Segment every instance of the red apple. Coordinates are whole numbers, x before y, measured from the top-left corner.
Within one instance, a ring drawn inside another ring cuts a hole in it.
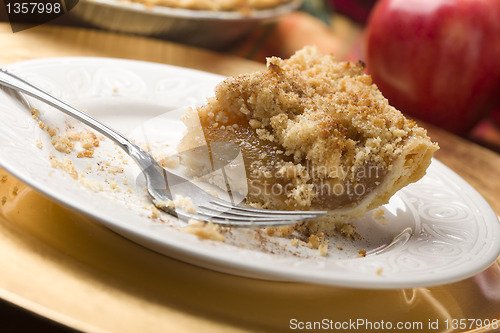
[[[374,8],[367,23],[365,45],[365,59],[368,70],[374,81],[391,104],[407,114],[459,134],[465,134],[482,118],[494,108],[500,94],[500,0],[380,0]]]
[[[490,115],[491,122],[498,127],[499,130],[500,128],[500,106],[494,110],[493,111]]]

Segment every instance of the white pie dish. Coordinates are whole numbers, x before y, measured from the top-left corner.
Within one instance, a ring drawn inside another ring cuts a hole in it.
[[[294,0],[271,9],[255,10],[248,13],[198,10],[193,10],[160,6],[147,7],[143,4],[134,2],[114,0],[81,0],[78,5],[67,14],[63,21],[71,23],[76,23],[110,31],[164,39],[184,44],[216,50],[220,50],[232,45],[249,33],[260,24],[266,24],[275,20],[282,16],[295,10],[300,6],[302,0]]]

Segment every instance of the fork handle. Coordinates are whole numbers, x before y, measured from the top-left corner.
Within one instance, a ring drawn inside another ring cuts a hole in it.
[[[152,158],[152,156],[144,151],[138,146],[119,133],[85,113],[47,93],[26,81],[2,68],[0,68],[0,84],[4,85],[10,88],[20,91],[52,106],[70,116],[75,118],[96,130],[113,141],[133,158],[143,172],[147,169],[154,168],[157,172],[150,172],[148,182],[165,183],[164,169]]]
[[[89,115],[83,112],[47,93],[19,77],[7,71],[6,69],[0,68],[0,83],[8,87],[22,92],[46,103],[75,118],[101,133],[112,140],[123,149],[129,152],[137,146],[122,135],[104,124],[98,121]]]

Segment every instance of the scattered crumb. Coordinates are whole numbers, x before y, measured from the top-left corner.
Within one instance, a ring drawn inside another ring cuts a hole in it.
[[[324,234],[313,234],[311,235],[310,235],[308,244],[306,245],[310,248],[312,248],[316,249],[319,247],[320,243],[324,238]]]
[[[62,136],[62,137],[57,136],[53,136],[51,140],[51,142],[55,149],[59,151],[67,154],[72,152],[74,147],[74,142],[70,141],[67,137]]]
[[[226,237],[222,234],[220,226],[212,223],[213,222],[207,222],[209,223],[194,220],[190,220],[187,226],[180,229],[181,231],[192,234],[204,239],[209,239],[211,240],[224,242]]]
[[[103,188],[102,184],[98,182],[88,178],[82,176],[82,177],[79,178],[79,182],[86,187],[91,190],[95,192],[98,192],[102,190]]]
[[[343,250],[343,249],[342,245],[337,245],[337,249],[339,250]]]
[[[124,168],[120,166],[109,166],[107,169],[107,173],[115,175],[119,173],[124,173]]]
[[[378,270],[377,268],[376,274],[380,276],[381,274],[382,276],[383,271],[382,267],[381,269],[380,267]]]
[[[182,196],[183,195],[176,195],[174,202],[175,207],[179,208],[183,210],[188,213],[196,214],[197,213],[196,208],[190,198]]]
[[[301,240],[295,237],[290,240],[290,244],[295,247],[304,246],[310,249],[317,249],[321,256],[326,256],[328,253],[328,246],[329,240],[324,233],[320,232],[309,235],[307,242]],[[269,227],[265,229],[267,234],[272,236],[279,237],[287,237],[291,236],[296,229],[294,225],[290,226],[276,227]]]
[[[52,137],[56,135],[56,133],[55,129],[52,128],[47,125],[43,122],[37,119],[38,121],[39,127],[44,130]],[[36,120],[35,116],[34,117]]]
[[[35,119],[36,116],[37,118],[40,114],[39,110],[36,109],[32,107],[31,106],[30,110],[33,117]]]
[[[162,208],[168,207],[173,209],[174,208],[174,203],[172,201],[166,200],[163,201],[153,200],[154,205],[159,208],[161,209]]]
[[[77,155],[78,158],[89,158],[93,157],[94,153],[94,150],[88,149],[90,150],[86,150],[78,152]]]
[[[6,204],[5,203],[7,202],[7,197],[6,196],[2,196],[1,200],[1,204],[2,206]]]
[[[373,212],[373,217],[376,218],[383,217],[385,212],[383,208],[379,208]]]
[[[328,253],[328,239],[326,239],[319,245],[318,250],[319,254],[322,256],[326,256]]]
[[[8,180],[8,176],[6,175],[2,175],[1,179],[0,177],[0,182],[4,183]]]
[[[68,173],[72,178],[77,179],[78,179],[78,172],[77,172],[73,163],[67,156],[63,160],[59,160],[54,157],[56,156],[52,156],[52,155],[48,157],[50,158],[52,167],[60,169]]]
[[[291,235],[295,229],[295,226],[291,225],[291,226],[271,227],[266,228],[266,232],[270,235],[273,235],[279,237],[285,237]]]
[[[346,237],[354,239],[362,239],[361,235],[360,235],[356,232],[355,227],[352,223],[345,223],[339,226],[340,229],[340,232]]]
[[[160,218],[161,216],[161,211],[154,205],[150,205],[149,207],[152,213],[152,217],[155,218]]]
[[[100,141],[104,140],[104,137],[100,136],[99,137],[93,132],[89,130],[76,131],[72,129],[67,129],[64,133],[59,133],[53,128],[46,124],[41,120],[39,118],[40,113],[37,109],[31,108],[32,117],[38,122],[40,128],[46,131],[51,138],[51,142],[55,149],[63,153],[70,154],[74,149],[78,143],[84,150],[77,154],[77,157],[92,157],[94,148],[100,146]],[[40,140],[37,140],[36,145],[38,148],[42,148],[42,144]]]
[[[366,257],[366,249],[360,249],[358,253],[357,257]]]
[[[319,254],[322,256],[326,256],[328,252],[328,238],[326,238],[324,233],[320,232],[320,233],[310,235],[309,239],[308,240],[307,247],[311,248],[312,249],[318,249]]]
[[[384,216],[385,212],[383,208],[379,208],[373,212],[373,218],[379,222],[383,225],[387,225],[387,222]]]
[[[17,186],[14,186],[12,190],[12,194],[13,196],[17,196],[18,194],[18,190],[19,190]]]

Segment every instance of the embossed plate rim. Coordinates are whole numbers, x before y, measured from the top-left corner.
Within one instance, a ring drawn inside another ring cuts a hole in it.
[[[442,223],[437,230],[430,229],[418,233],[406,244],[388,253],[377,256],[339,260],[318,259],[316,263],[283,260],[264,253],[257,253],[243,249],[228,250],[228,245],[194,239],[189,235],[176,231],[160,229],[159,225],[150,225],[145,218],[116,210],[121,207],[113,203],[92,202],[92,195],[70,185],[61,183],[61,179],[68,180],[53,169],[45,169],[39,178],[33,176],[38,170],[26,171],[26,158],[10,159],[0,152],[0,165],[5,169],[32,187],[67,206],[89,215],[125,237],[158,252],[193,264],[227,273],[256,278],[304,282],[358,288],[380,288],[385,289],[429,286],[453,282],[473,275],[488,267],[500,254],[500,244],[494,241],[500,237],[500,228],[497,217],[483,198],[466,182],[437,160],[433,161],[429,169],[429,175],[416,184],[411,185],[395,196],[404,201],[411,197],[418,203],[418,189],[435,189],[438,196],[446,192],[457,193],[458,212],[448,209],[437,210],[430,204],[429,219],[437,219],[440,224],[439,216],[452,217],[460,212],[460,207],[469,209],[465,216],[462,230],[456,234],[447,231],[448,225]],[[148,98],[148,104],[176,108],[185,103],[200,103],[200,96],[193,97],[187,102],[180,85],[179,91],[172,91],[168,101],[163,97],[164,92],[147,91],[152,75],[165,76],[173,74],[174,80],[184,80],[183,84],[199,83],[206,96],[223,76],[155,63],[120,59],[75,57],[77,58],[52,58],[28,61],[12,64],[5,67],[20,73],[51,72],[44,78],[49,88],[60,86],[64,99],[78,94],[75,87],[63,87],[59,71],[63,68],[75,69],[80,68],[115,66],[129,70],[146,82],[143,95],[131,96],[115,96],[112,89],[103,90],[87,85],[89,95],[98,103],[112,99],[123,99],[140,103]],[[10,117],[6,122],[27,124],[28,128],[20,129],[27,135],[33,131],[30,114],[18,111],[13,97],[0,90],[0,112]],[[464,238],[466,246],[485,245],[474,253],[464,253],[460,256],[454,254],[454,239]],[[437,265],[420,270],[418,265],[431,265],[427,261],[438,260],[443,251],[450,251],[448,259],[458,266]],[[0,137],[24,140],[22,135],[0,123]],[[474,245],[468,237],[474,225],[481,226],[483,234]],[[425,252],[418,255],[411,252],[416,240],[423,241]],[[12,142],[28,152],[36,153],[38,148],[18,142]],[[399,271],[398,260],[406,266],[417,265],[414,270]],[[55,188],[46,185],[55,179],[62,185]],[[84,87],[86,77],[82,76],[76,82]],[[444,239],[435,238],[432,233],[444,233]],[[134,80],[123,84],[124,91],[129,83],[133,87]],[[477,216],[472,219],[468,218],[472,211]],[[440,180],[444,183],[436,187],[435,182]],[[103,77],[113,83],[113,77]],[[73,99],[81,103],[82,96]],[[82,206],[81,201],[90,201]],[[420,205],[426,205],[422,198]],[[4,141],[0,146],[7,147]],[[375,273],[382,268],[381,274]],[[34,141],[35,137],[26,140]],[[51,177],[44,173],[52,173]],[[451,242],[448,248],[446,242]]]

